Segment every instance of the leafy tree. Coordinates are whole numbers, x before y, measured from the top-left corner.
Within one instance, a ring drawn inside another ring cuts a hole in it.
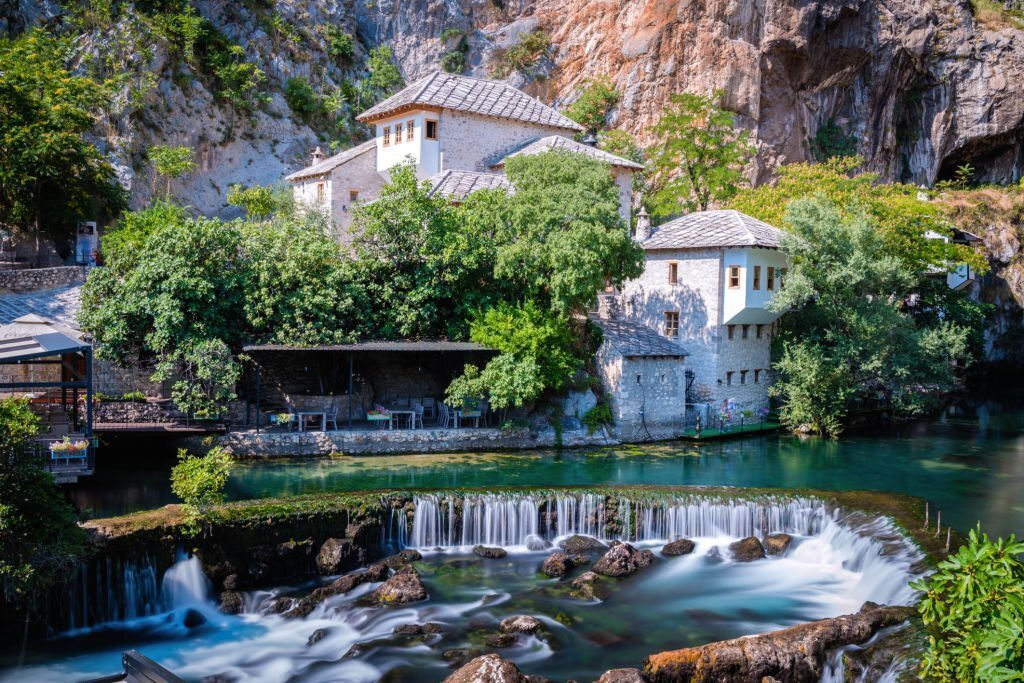
[[[199,532],[202,524],[209,521],[211,513],[216,506],[224,501],[224,489],[228,481],[233,462],[229,453],[222,448],[215,447],[204,456],[195,456],[182,449],[178,450],[178,463],[171,471],[171,486],[173,493],[181,499],[186,516],[185,531],[194,534]]]
[[[89,78],[75,75],[67,68],[71,53],[70,43],[36,29],[13,39],[0,38],[0,165],[0,223],[28,233],[65,239],[71,236],[78,220],[87,217],[105,218],[114,214],[125,205],[125,194],[116,183],[113,168],[101,152],[85,138],[107,98],[103,87]]]
[[[681,93],[672,95],[654,130],[658,142],[648,150],[651,161],[652,180],[656,190],[651,198],[652,211],[657,215],[668,216],[685,212],[706,210],[712,202],[723,202],[735,195],[744,182],[743,169],[754,153],[749,132],[736,128],[733,114],[720,108],[721,92],[711,96]]]
[[[165,179],[164,200],[170,199],[172,181],[192,172],[196,169],[193,149],[185,146],[177,146],[155,145],[149,149],[148,156],[152,164],[156,177]]]
[[[912,185],[880,183],[877,174],[855,172],[864,161],[858,157],[834,158],[822,164],[803,163],[786,165],[778,169],[775,183],[742,190],[730,200],[729,206],[781,228],[787,228],[787,207],[791,201],[822,195],[844,216],[856,213],[866,213],[877,225],[885,242],[887,252],[897,256],[913,271],[920,272],[932,267],[942,267],[967,262],[977,272],[987,272],[987,264],[982,254],[961,245],[949,244],[939,239],[928,239],[925,234],[949,235],[949,226],[942,204],[919,198],[920,188]]]
[[[302,116],[310,116],[320,110],[320,102],[309,81],[302,77],[292,77],[285,84],[284,97],[292,111]]]
[[[327,25],[323,27],[323,35],[327,41],[327,51],[328,55],[337,61],[346,64],[351,63],[355,56],[355,44],[352,35],[339,26],[333,25]]]
[[[273,188],[269,186],[255,186],[247,188],[239,184],[230,185],[227,197],[228,204],[244,209],[248,218],[259,221],[267,218],[278,209],[278,205]]]
[[[769,306],[778,312],[797,308],[782,336],[782,357],[776,365],[779,376],[771,391],[782,400],[782,419],[788,426],[837,435],[848,412],[864,399],[878,400],[898,411],[918,413],[933,394],[952,385],[954,360],[967,360],[968,329],[939,318],[917,321],[906,305],[924,273],[915,273],[899,258],[889,253],[876,223],[864,213],[845,216],[824,198],[792,202],[786,219],[791,229],[783,238],[783,250],[792,258],[792,266]]]
[[[1012,537],[990,541],[978,526],[969,533],[968,542],[960,547],[956,554],[940,562],[932,575],[911,585],[925,594],[918,607],[928,633],[928,649],[921,663],[921,674],[928,679],[950,683],[973,682],[1019,681],[1024,670],[1024,565],[1019,558],[1024,554],[1024,544]]]
[[[639,146],[633,136],[621,129],[613,129],[600,132],[598,136],[598,148],[642,165],[645,165],[645,156],[643,151]],[[634,170],[632,181],[632,190],[635,195],[647,196],[649,189],[648,175],[645,170]]]
[[[393,51],[390,47],[381,45],[371,50],[367,59],[368,76],[365,80],[362,95],[365,104],[373,104],[391,95],[404,85],[404,80],[398,68]]]
[[[857,140],[855,136],[846,134],[837,124],[831,119],[819,127],[810,145],[812,155],[820,163],[836,157],[854,157],[857,152]]]
[[[77,525],[74,512],[49,473],[43,470],[39,461],[29,449],[30,441],[39,431],[39,420],[32,411],[27,400],[11,398],[0,400],[0,594],[5,602],[25,611],[26,630],[47,588],[60,582],[73,570],[75,560],[84,552],[85,534]]]
[[[607,117],[609,112],[619,101],[621,95],[609,77],[603,75],[586,81],[576,100],[565,112],[568,117],[581,125],[589,131],[601,131],[607,127]]]

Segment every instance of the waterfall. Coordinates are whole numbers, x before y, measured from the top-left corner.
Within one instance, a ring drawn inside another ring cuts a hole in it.
[[[108,558],[82,563],[69,585],[66,594],[58,602],[52,622],[60,629],[80,629],[107,622],[128,620],[159,613],[160,604],[156,565],[147,554],[138,559],[126,560]]]
[[[175,564],[167,570],[162,581],[160,596],[164,611],[172,611],[176,609],[204,605],[211,600],[211,587],[209,581],[203,572],[201,560],[195,556],[189,557],[183,553],[179,553]]]
[[[825,501],[808,498],[765,498],[754,501],[731,500],[695,495],[633,501],[620,497],[615,505],[609,505],[605,496],[593,493],[540,495],[529,493],[504,493],[500,494],[422,495],[414,497],[415,513],[407,545],[418,548],[482,545],[524,546],[529,536],[538,536],[548,540],[578,534],[609,540],[616,539],[638,542],[667,541],[682,537],[741,537],[782,532],[801,535],[817,534],[832,514]]]

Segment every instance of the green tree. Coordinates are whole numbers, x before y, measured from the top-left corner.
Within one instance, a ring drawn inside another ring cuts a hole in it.
[[[184,449],[178,450],[178,464],[171,470],[171,491],[182,500],[186,518],[184,529],[190,533],[195,534],[201,530],[202,525],[209,522],[214,508],[225,500],[224,490],[228,481],[233,463],[230,453],[216,446],[203,456],[197,456],[189,453]]]
[[[185,175],[193,172],[196,168],[196,164],[194,160],[194,151],[191,147],[181,146],[157,145],[150,147],[147,154],[154,170],[154,186],[153,193],[156,194],[155,182],[157,178],[161,178],[165,181],[164,192],[164,199],[169,200],[171,193],[171,185],[173,181]]]
[[[918,607],[928,634],[928,649],[921,663],[921,674],[928,679],[950,683],[1020,681],[1024,670],[1024,565],[1019,558],[1024,554],[1024,544],[1012,537],[990,541],[979,527],[970,532],[967,543],[961,546],[955,554],[939,563],[934,574],[911,585],[925,594]]]
[[[267,186],[261,186],[245,187],[239,184],[234,184],[229,187],[227,198],[228,204],[244,209],[248,218],[259,221],[267,218],[278,210],[278,203],[275,196],[274,188]]]
[[[619,129],[601,131],[598,135],[598,148],[642,165],[646,163],[644,152],[639,146],[633,136],[626,131]],[[634,170],[632,178],[632,190],[635,195],[646,197],[650,191],[647,170]]]
[[[65,239],[71,237],[78,220],[95,217],[102,219],[118,212],[125,204],[124,192],[116,183],[113,168],[99,149],[85,139],[108,97],[103,87],[89,78],[74,75],[68,68],[71,52],[70,43],[36,29],[14,39],[0,38],[0,157],[0,223],[28,234]]]
[[[368,76],[364,79],[361,95],[362,103],[367,106],[371,105],[391,95],[404,85],[404,80],[395,60],[393,51],[390,47],[381,45],[371,50],[367,59]]]
[[[724,202],[733,196],[745,182],[742,170],[754,153],[749,132],[736,127],[733,114],[721,108],[719,102],[723,95],[719,92],[712,96],[683,93],[672,95],[654,130],[658,142],[650,148],[651,179],[655,188],[650,207],[656,215],[667,216],[693,211],[705,211],[712,202]]]
[[[782,356],[775,366],[780,375],[770,391],[782,399],[782,419],[788,426],[837,435],[847,414],[862,400],[879,401],[897,411],[918,413],[935,394],[949,388],[954,380],[953,369],[955,360],[967,360],[968,329],[939,318],[917,320],[905,305],[925,274],[911,270],[901,259],[889,253],[876,223],[864,213],[845,215],[824,198],[792,202],[786,219],[791,230],[783,237],[783,249],[793,261],[781,290],[772,298],[771,309],[781,312],[794,308],[781,337]]]
[[[284,97],[291,110],[299,115],[307,117],[317,113],[320,109],[320,101],[308,80],[300,76],[288,79],[285,86]]]
[[[337,62],[344,64],[348,64],[352,62],[355,57],[355,42],[352,35],[339,26],[333,25],[327,25],[322,28],[322,32],[327,43],[327,54]]]
[[[596,132],[604,130],[607,126],[608,113],[619,102],[621,95],[609,77],[604,75],[586,80],[576,99],[565,112],[568,117],[590,131]]]
[[[40,461],[29,448],[32,439],[39,431],[39,420],[32,411],[27,400],[11,398],[0,400],[0,594],[5,602],[24,612],[26,633],[31,619],[38,614],[46,589],[60,582],[73,571],[75,562],[84,551],[85,534],[77,525],[74,512],[50,474],[43,470]]]
[[[932,267],[950,267],[959,263],[969,263],[976,272],[987,272],[987,262],[982,254],[964,246],[951,244],[939,239],[928,239],[926,234],[949,235],[950,226],[941,203],[919,197],[921,189],[913,185],[881,183],[877,174],[855,172],[864,163],[860,157],[842,157],[819,164],[800,163],[779,167],[775,183],[742,190],[727,205],[783,229],[787,227],[787,208],[791,201],[820,195],[828,199],[841,214],[866,213],[877,225],[885,242],[887,252],[897,256],[913,271],[919,272]]]

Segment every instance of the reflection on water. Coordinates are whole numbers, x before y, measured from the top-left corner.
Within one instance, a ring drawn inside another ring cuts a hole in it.
[[[1024,411],[1000,413],[987,408],[968,418],[948,418],[936,423],[919,423],[892,430],[881,436],[847,436],[835,441],[781,436],[764,437],[697,446],[682,442],[556,452],[420,455],[281,460],[239,463],[229,484],[228,497],[239,499],[332,491],[407,488],[645,484],[887,490],[926,497],[943,515],[943,520],[965,530],[980,520],[991,534],[1024,532]],[[114,514],[173,502],[167,479],[172,459],[123,462],[105,469],[101,458],[99,474],[71,491],[78,506],[91,509],[95,515]]]

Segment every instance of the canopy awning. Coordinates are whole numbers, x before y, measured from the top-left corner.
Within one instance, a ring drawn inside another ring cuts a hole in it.
[[[243,347],[244,352],[315,352],[319,351],[338,352],[494,352],[495,350],[485,346],[471,342],[458,342],[442,340],[402,340],[400,341],[371,341],[346,344],[310,346],[294,346],[278,344],[262,344],[248,345]]]

